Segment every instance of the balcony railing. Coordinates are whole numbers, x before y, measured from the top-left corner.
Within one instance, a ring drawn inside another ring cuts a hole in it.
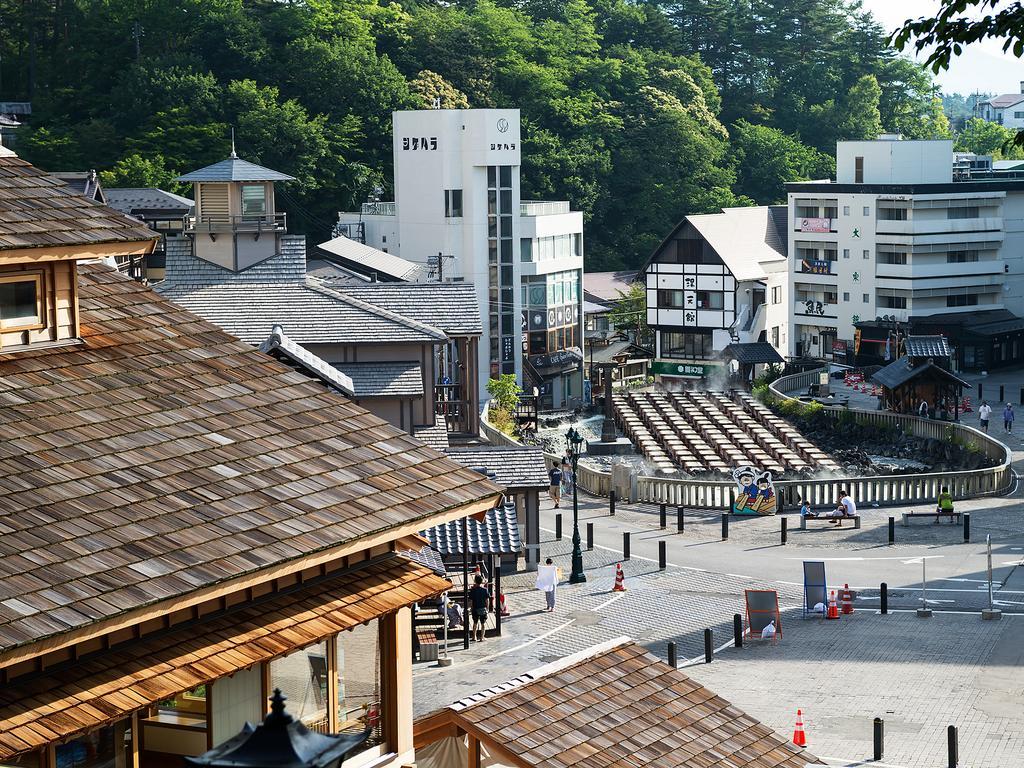
[[[520,216],[536,216],[565,214],[570,213],[570,205],[568,201],[529,201],[520,203]]]
[[[361,204],[361,215],[367,215],[396,216],[396,203],[392,201],[386,202],[369,202]]]
[[[185,218],[185,232],[220,233],[224,232],[241,233],[254,233],[258,235],[264,232],[287,232],[286,214],[282,212],[262,215],[214,215],[190,216]]]

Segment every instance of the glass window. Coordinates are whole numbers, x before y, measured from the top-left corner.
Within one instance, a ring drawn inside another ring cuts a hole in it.
[[[488,166],[487,171],[488,187],[492,188],[496,188],[496,168],[493,166]]]
[[[843,216],[849,216],[850,214],[850,207],[848,206],[843,206]]]
[[[665,308],[680,308],[684,307],[684,292],[680,290],[658,290],[658,307]]]
[[[509,215],[501,215],[501,237],[511,237],[512,233],[512,217]]]
[[[27,277],[20,275],[16,277],[0,277],[0,328],[8,329],[40,325],[42,323],[40,302],[41,284],[41,276],[35,275]]]
[[[864,157],[855,157],[855,183],[859,184],[864,182]]]
[[[948,219],[959,219],[978,218],[980,214],[979,207],[975,206],[971,207],[952,207],[947,210]]]
[[[488,214],[493,215],[497,214],[497,192],[492,190],[488,191]]]
[[[497,238],[497,217],[492,215],[488,217],[488,236],[492,238]]]
[[[267,214],[266,186],[262,184],[255,184],[253,185],[242,185],[241,190],[241,207],[243,216],[263,216]]]
[[[869,259],[870,257],[870,252],[868,249],[864,249],[863,252],[863,258],[865,259]]]
[[[119,765],[126,765],[130,758],[125,749],[125,735],[130,726],[129,721],[121,721],[109,726],[103,727],[55,747],[55,760],[57,768],[114,768]]]
[[[843,295],[843,301],[845,302],[849,302],[850,300],[850,296],[849,292],[844,292]]]
[[[521,238],[520,241],[521,262],[531,262],[533,259],[533,241],[528,238]]]
[[[869,295],[868,293],[864,293],[862,299],[863,303],[869,303],[870,299]]]
[[[661,333],[662,347],[662,356],[667,358],[682,359],[704,358],[713,354],[712,333],[696,332],[694,333]]]
[[[445,190],[445,216],[449,218],[457,218],[462,217],[463,213],[462,206],[462,189],[455,190]]]
[[[501,188],[511,188],[512,184],[512,170],[511,166],[500,166],[500,184]]]
[[[908,210],[905,208],[887,208],[879,207],[877,210],[877,215],[879,220],[888,221],[904,221],[908,219]]]
[[[843,252],[843,258],[845,259],[849,259],[850,257],[850,249],[844,247]]]
[[[512,210],[512,191],[503,189],[500,193],[500,197],[501,213],[506,214]]]
[[[546,298],[546,292],[544,284],[531,284],[529,287],[529,303],[533,306],[543,307],[547,305]]]
[[[290,715],[311,730],[321,733],[328,733],[328,666],[325,643],[320,642],[281,658],[273,659],[270,664],[270,689],[279,688],[287,698],[287,710]]]
[[[573,256],[578,257],[582,256],[582,234],[576,233],[572,235],[573,241]]]
[[[368,623],[339,634],[337,640],[338,721],[340,733],[362,732],[367,726],[372,727],[370,738],[361,746],[365,749],[382,743],[381,711],[379,621],[375,619]],[[289,701],[289,711],[294,715]]]
[[[979,261],[979,255],[978,251],[952,251],[947,253],[947,263],[960,263],[975,262]]]
[[[193,715],[205,719],[207,709],[206,686],[202,684],[195,689],[181,693],[170,699],[158,703],[158,710],[162,712],[170,712],[178,714]]]
[[[863,209],[863,215],[866,216],[870,216],[870,207],[868,206],[864,206]]]
[[[718,291],[697,291],[697,309],[706,309],[719,310],[723,308],[724,304],[724,292]]]
[[[946,306],[950,307],[973,306],[978,304],[978,294],[963,294],[961,295],[953,295],[947,296]]]
[[[772,304],[777,304],[781,303],[781,286],[773,286],[771,290],[771,296]]]
[[[513,257],[512,238],[503,238],[500,242],[500,260],[502,265],[511,265],[513,261]]]

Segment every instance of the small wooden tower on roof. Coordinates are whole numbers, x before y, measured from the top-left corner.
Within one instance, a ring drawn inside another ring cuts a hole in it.
[[[177,181],[194,184],[195,212],[187,221],[185,232],[194,239],[194,255],[226,269],[241,271],[274,255],[279,251],[279,237],[287,233],[286,213],[276,211],[274,183],[295,180],[291,176],[239,159],[233,148],[228,159],[178,177]]]

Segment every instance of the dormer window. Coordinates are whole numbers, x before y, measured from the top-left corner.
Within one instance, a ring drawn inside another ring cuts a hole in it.
[[[266,186],[262,184],[243,184],[241,187],[241,211],[243,216],[264,217],[267,212],[267,203]]]
[[[0,330],[5,331],[27,330],[43,327],[42,286],[42,275],[38,273],[22,273],[15,276],[0,276]]]

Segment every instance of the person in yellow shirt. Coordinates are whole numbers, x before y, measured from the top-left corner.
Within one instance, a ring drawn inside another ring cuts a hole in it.
[[[935,524],[940,524],[940,514],[948,514],[950,517],[950,523],[954,522],[953,514],[954,510],[953,500],[951,495],[948,490],[948,487],[942,487],[937,499],[936,518]]]

